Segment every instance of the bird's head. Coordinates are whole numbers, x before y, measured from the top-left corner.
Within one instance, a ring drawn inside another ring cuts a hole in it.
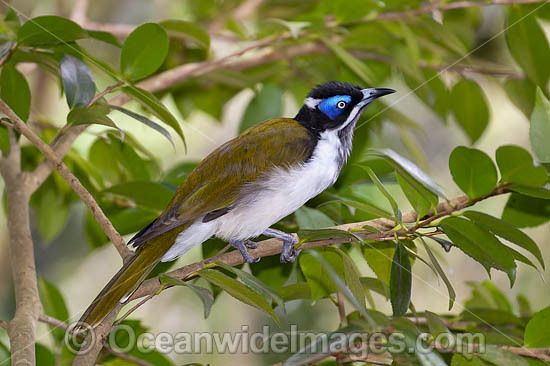
[[[318,85],[310,92],[305,100],[304,106],[301,108],[295,119],[312,131],[318,133],[328,130],[340,130],[350,126],[354,126],[361,114],[369,104],[379,97],[396,92],[392,89],[382,88],[371,88],[363,89],[358,86],[343,82],[333,81]]]

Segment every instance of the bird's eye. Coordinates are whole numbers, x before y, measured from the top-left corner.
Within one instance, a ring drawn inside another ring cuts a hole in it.
[[[346,107],[347,103],[343,101],[339,101],[337,104],[337,108],[342,109],[344,109]]]

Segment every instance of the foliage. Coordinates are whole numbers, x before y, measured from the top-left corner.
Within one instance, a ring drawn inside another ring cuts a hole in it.
[[[479,51],[487,31],[480,4],[448,12],[443,1],[440,9],[425,10],[423,1],[272,1],[259,7],[252,27],[244,26],[228,11],[242,2],[208,0],[188,5],[188,21],[172,19],[139,25],[126,37],[87,29],[69,19],[55,15],[39,16],[22,23],[15,10],[8,10],[0,24],[0,97],[28,125],[45,141],[54,146],[74,126],[101,125],[87,152],[71,150],[63,160],[96,201],[121,235],[133,234],[160,215],[178,186],[197,162],[186,163],[167,170],[145,141],[137,141],[129,127],[121,128],[116,118],[122,113],[165,137],[179,154],[186,145],[180,118],[200,110],[221,121],[223,107],[243,90],[253,90],[238,127],[239,133],[265,119],[283,115],[288,98],[300,106],[309,88],[325,80],[338,79],[374,88],[399,79],[436,116],[443,130],[451,123],[457,125],[472,146],[486,135],[491,116],[484,84],[498,85],[529,120],[530,151],[515,145],[500,146],[493,155],[471,146],[456,146],[448,158],[448,171],[465,196],[453,201],[424,170],[426,159],[414,135],[422,132],[414,117],[380,101],[370,107],[358,124],[352,156],[335,186],[275,225],[281,230],[298,233],[301,245],[331,240],[340,244],[304,250],[293,269],[267,256],[247,270],[216,262],[183,279],[160,274],[162,287],[187,286],[203,303],[205,318],[217,310],[215,301],[220,290],[270,316],[277,325],[284,324],[288,302],[302,299],[313,304],[325,298],[339,306],[340,293],[354,309],[341,317],[341,330],[358,329],[365,332],[399,330],[412,348],[419,333],[448,334],[453,339],[466,332],[484,334],[488,349],[466,355],[436,347],[429,353],[386,354],[400,365],[526,365],[539,363],[510,351],[504,346],[550,347],[546,331],[550,325],[550,307],[532,314],[527,298],[517,297],[520,312],[514,312],[510,300],[490,282],[471,283],[472,295],[455,316],[418,311],[411,302],[415,264],[422,262],[447,286],[450,310],[456,310],[455,291],[440,257],[447,251],[464,253],[488,272],[503,271],[513,286],[520,262],[540,272],[546,268],[540,247],[521,228],[538,226],[550,222],[550,107],[548,86],[550,50],[540,19],[550,19],[540,4],[499,6],[506,41],[498,46],[505,56],[497,61]],[[54,172],[35,192],[30,201],[40,237],[45,244],[57,239],[69,222],[77,197],[60,175]],[[55,78],[69,107],[65,122],[50,121],[30,107],[40,91],[32,90],[21,65],[30,62]],[[268,56],[240,64],[223,63],[213,40],[224,37],[243,47],[265,42],[261,49]],[[63,297],[56,285],[39,278],[40,297],[45,313],[64,322],[71,318]],[[368,148],[384,122],[399,130],[404,151]],[[36,344],[38,364],[49,365],[64,354],[62,330],[54,330],[55,348]],[[106,235],[88,212],[82,219],[90,251],[108,243]],[[38,150],[17,136],[22,148],[22,167],[31,173],[43,160]],[[479,201],[506,194],[508,198],[502,213],[486,213],[470,207]],[[188,67],[186,76],[154,90],[147,81],[173,71],[177,67]],[[337,355],[303,355],[296,352],[284,365],[304,365]],[[173,362],[156,351],[148,355],[133,351],[129,354],[156,365],[169,365]],[[392,305],[392,316],[376,311],[372,294],[382,295]],[[7,126],[0,124],[0,149],[5,157],[11,147]],[[122,357],[102,353],[100,363],[107,365],[123,364]],[[205,257],[224,246],[215,238],[204,244]],[[123,322],[142,334],[146,327],[135,319]],[[209,24],[222,21],[223,34],[208,32]],[[375,277],[362,275],[358,264],[366,261]],[[364,221],[382,218],[393,223],[387,228]],[[328,227],[359,222],[351,231]],[[124,97],[136,103],[128,108],[120,106]],[[10,351],[0,342],[0,360]],[[96,56],[94,46],[108,51],[108,55]],[[178,114],[162,102],[172,99]],[[169,270],[160,266],[155,274]]]

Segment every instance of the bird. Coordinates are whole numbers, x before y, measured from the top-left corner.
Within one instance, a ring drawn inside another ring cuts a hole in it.
[[[241,253],[244,260],[249,263],[259,262],[246,250],[256,248],[257,243],[251,240],[261,235],[279,239],[284,243],[280,259],[282,263],[294,262],[300,251],[294,248],[298,241],[294,236],[270,227],[293,212],[334,183],[351,152],[354,129],[359,118],[369,104],[378,98],[396,92],[388,88],[365,88],[341,81],[329,81],[314,87],[306,97],[304,103],[294,118],[274,118],[254,125],[235,138],[222,144],[202,160],[179,187],[166,208],[159,217],[136,234],[128,243],[136,250],[93,301],[77,323],[94,328],[120,303],[125,303],[158,263],[174,260],[213,236],[224,240]]]

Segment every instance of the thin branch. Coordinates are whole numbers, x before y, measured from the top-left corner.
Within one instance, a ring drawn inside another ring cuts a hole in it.
[[[250,17],[265,0],[246,0],[237,7],[229,14],[229,18],[233,19],[234,21],[239,22],[246,20]],[[228,16],[221,16],[216,19],[208,28],[209,33],[215,34],[221,31],[227,21]]]
[[[461,1],[445,3],[447,2],[437,2],[431,3],[423,7],[417,9],[402,11],[381,13],[374,17],[375,20],[397,20],[405,18],[419,16],[436,11],[445,11],[476,7],[483,7],[497,5],[531,4],[544,2],[546,0],[490,0],[488,1]],[[371,21],[374,19],[366,17],[360,21]]]
[[[148,301],[158,293],[153,293],[145,297],[136,304],[131,308],[124,314],[114,323],[113,327],[115,327],[122,323],[128,316],[140,307],[146,302]]]
[[[10,46],[9,48],[4,55],[0,60],[0,67],[3,66],[6,61],[7,61],[14,51],[17,45],[14,41]]]
[[[40,314],[38,320],[43,323],[50,325],[54,327],[65,331],[68,330],[69,326],[67,323],[45,314]]]
[[[337,304],[340,320],[340,326],[343,327],[347,326],[347,320],[345,308],[344,297],[340,290],[336,294]]]
[[[129,257],[132,253],[127,247],[123,238],[113,226],[91,194],[86,189],[72,172],[67,167],[53,149],[35,134],[13,111],[4,101],[0,99],[0,111],[8,116],[16,130],[26,137],[30,142],[40,150],[45,157],[49,164],[51,164],[67,182],[88,208],[97,222],[111,241],[123,259]]]
[[[109,93],[113,91],[123,85],[125,83],[122,81],[120,81],[115,84],[109,86],[92,98],[86,107],[89,108],[99,100]]]
[[[86,23],[87,19],[87,13],[89,6],[89,1],[87,0],[76,0],[72,10],[70,18],[75,22],[81,24],[81,25]]]
[[[526,348],[522,347],[502,346],[501,348],[518,355],[538,359],[546,362],[550,362],[550,348]]]
[[[9,252],[16,305],[15,315],[7,325],[8,336],[10,340],[11,358],[12,365],[35,365],[35,335],[36,323],[41,310],[41,305],[38,293],[34,251],[30,228],[29,206],[30,192],[26,189],[24,175],[21,171],[21,150],[12,128],[8,130],[10,145],[10,150],[0,161],[0,172],[4,181],[7,199],[7,222],[9,237]]]
[[[6,321],[2,320],[0,320],[0,328],[1,328],[7,331],[8,329],[8,323]]]

